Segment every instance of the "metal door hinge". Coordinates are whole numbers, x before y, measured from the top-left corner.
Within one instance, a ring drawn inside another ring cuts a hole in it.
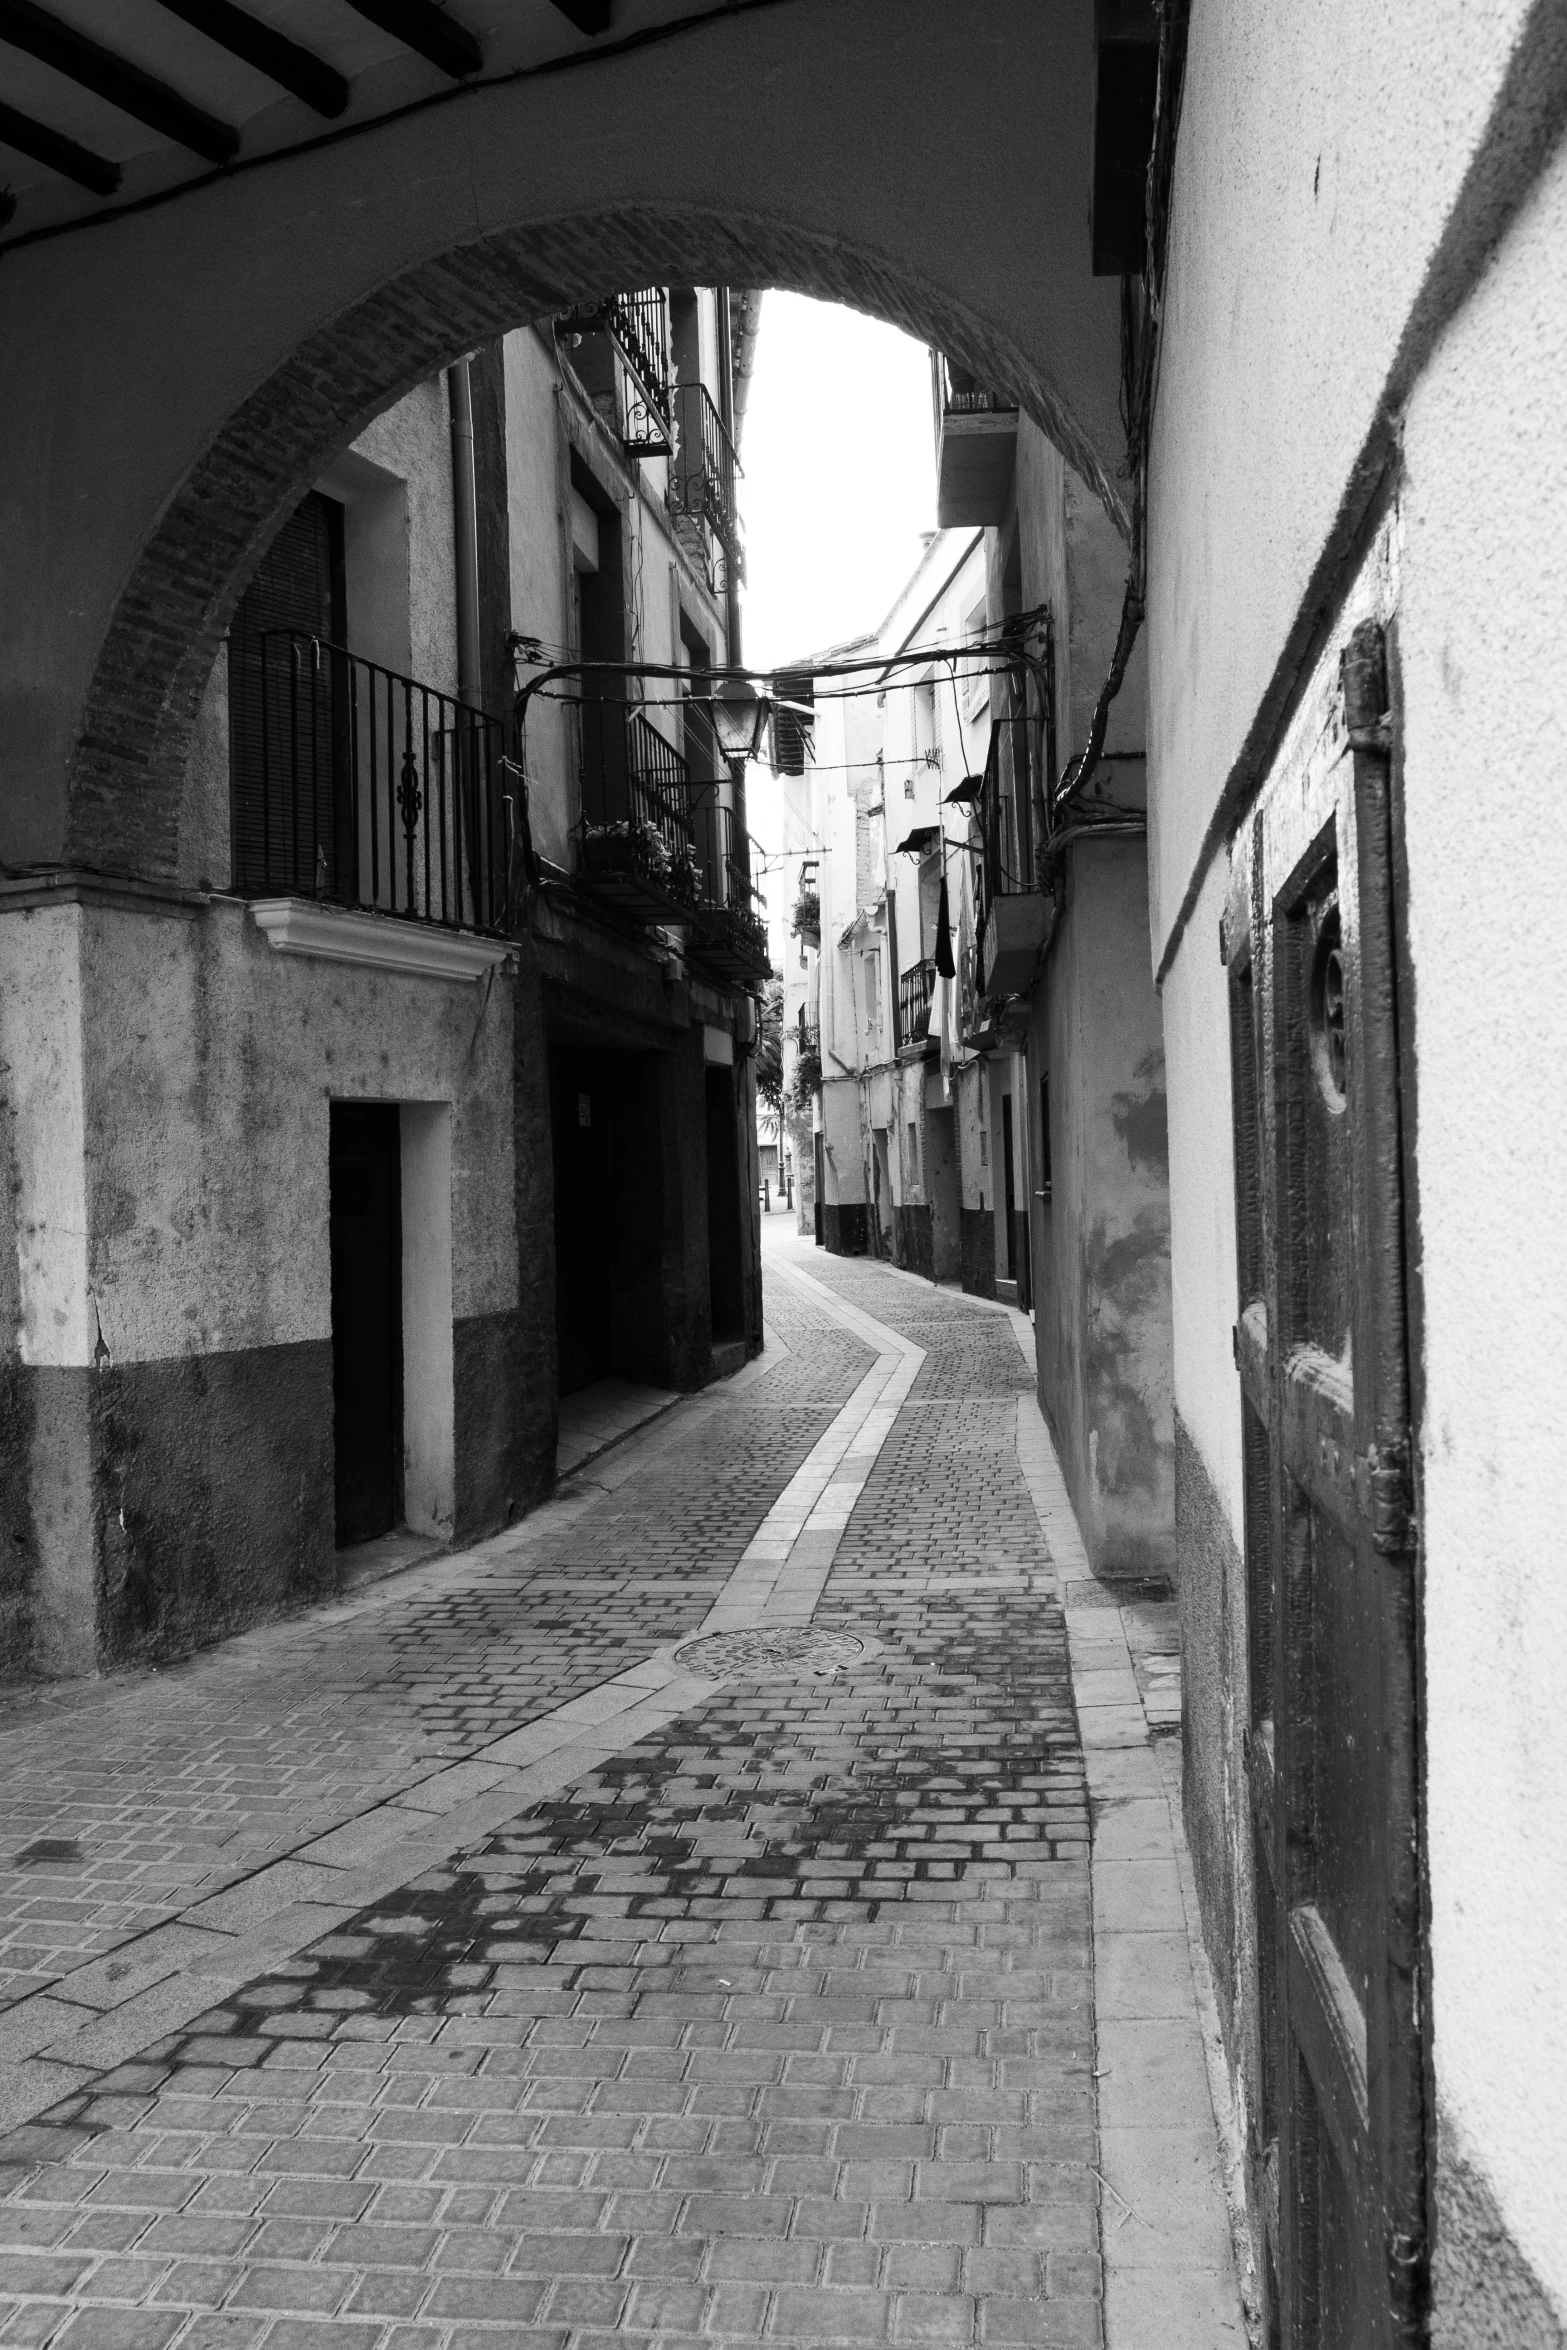
[[[1368,1525],[1373,1545],[1379,1553],[1395,1555],[1414,1548],[1416,1531],[1408,1443],[1403,1442],[1384,1448],[1372,1447],[1354,1460],[1353,1481],[1356,1502]]]

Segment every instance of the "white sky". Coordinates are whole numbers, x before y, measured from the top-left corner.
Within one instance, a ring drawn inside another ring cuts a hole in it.
[[[742,594],[742,644],[747,666],[765,670],[877,627],[922,554],[921,534],[935,526],[934,454],[928,357],[924,348],[897,330],[842,307],[768,290],[762,306],[757,353],[743,431],[741,509],[746,535],[748,583]],[[770,858],[781,849],[779,792],[765,767],[752,766],[746,803],[753,842]],[[794,864],[763,873],[757,857],[757,876],[767,896],[777,966],[794,891]]]

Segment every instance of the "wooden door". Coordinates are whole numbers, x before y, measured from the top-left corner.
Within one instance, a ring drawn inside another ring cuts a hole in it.
[[[1225,932],[1232,1014],[1241,1313],[1235,1344],[1243,1397],[1250,1674],[1247,1764],[1254,1828],[1261,2040],[1252,2150],[1254,2205],[1265,2213],[1273,2338],[1285,2350],[1378,2350],[1423,2339],[1425,2252],[1416,1764],[1415,1591],[1390,808],[1392,736],[1383,630],[1365,622],[1343,656],[1338,699],[1313,743],[1283,771],[1238,844]]]

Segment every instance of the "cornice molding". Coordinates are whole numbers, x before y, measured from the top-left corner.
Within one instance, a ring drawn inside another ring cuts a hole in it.
[[[256,924],[275,951],[450,982],[469,983],[510,960],[516,951],[510,942],[379,914],[331,906],[294,896],[252,901],[249,909]]]

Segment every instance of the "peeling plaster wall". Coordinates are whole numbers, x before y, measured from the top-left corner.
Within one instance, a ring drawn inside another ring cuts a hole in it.
[[[120,1363],[329,1338],[330,1298],[325,1179],[328,1099],[453,1101],[452,1313],[458,1318],[515,1304],[516,1242],[510,1219],[510,989],[503,982],[450,984],[275,953],[240,904],[216,903],[198,921],[161,923],[93,908],[82,922],[84,1024],[97,1042],[86,1076],[89,1276],[110,1350]]]
[[[510,1329],[518,1307],[510,1094],[511,983],[451,985],[276,954],[237,901],[175,917],[87,904],[0,919],[0,1025],[19,1279],[6,1411],[29,1447],[5,1458],[5,1512],[29,1543],[26,1593],[0,1591],[1,1670],[85,1671],[97,1664],[170,1656],[335,1586],[327,1156],[331,1098],[451,1103],[450,1312],[459,1401],[466,1358]],[[455,1525],[474,1531],[476,1505],[459,1483]]]
[[[1042,1167],[1039,1079],[1048,1072],[1051,1087],[1052,1197],[1034,1204],[1034,1302],[1041,1401],[1051,1420],[1090,1558],[1097,1570],[1167,1571],[1173,1562],[1174,1448],[1169,1281],[1169,1206],[1164,1057],[1159,1007],[1145,963],[1146,874],[1140,840],[1087,845],[1071,855],[1065,905],[1034,1007],[1029,1058],[1032,1099],[1014,1102],[1014,1117],[1030,1121],[1032,1166]]]

